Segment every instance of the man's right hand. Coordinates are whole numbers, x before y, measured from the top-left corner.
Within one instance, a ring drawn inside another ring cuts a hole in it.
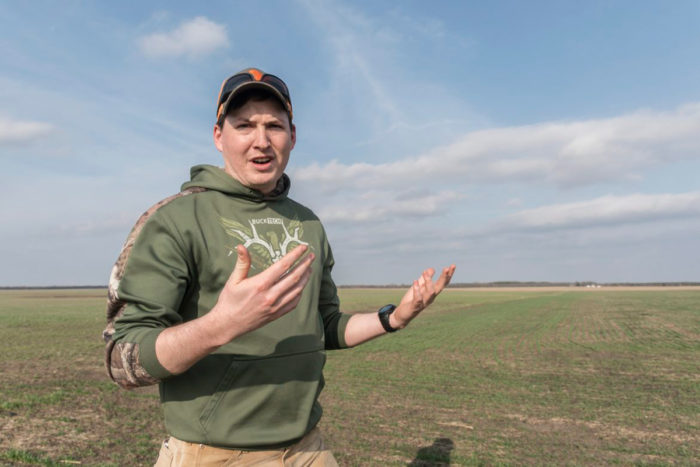
[[[236,249],[238,257],[235,267],[219,296],[217,303],[210,312],[212,320],[216,320],[222,328],[230,332],[222,334],[221,346],[236,337],[259,328],[293,310],[299,302],[303,291],[311,275],[311,265],[314,259],[314,254],[310,253],[304,256],[308,249],[306,245],[300,245],[262,272],[248,279],[251,262],[247,249],[242,245],[238,245]]]
[[[311,275],[311,265],[314,259],[313,252],[304,256],[308,249],[305,245],[300,245],[264,271],[252,277],[247,277],[251,263],[248,251],[240,244],[237,248],[238,259],[235,267],[219,296],[216,305],[204,316],[166,329],[160,333],[156,341],[156,355],[160,363],[173,374],[179,374],[187,370],[199,360],[235,338],[259,328],[293,310],[299,302],[304,288],[308,282]]]

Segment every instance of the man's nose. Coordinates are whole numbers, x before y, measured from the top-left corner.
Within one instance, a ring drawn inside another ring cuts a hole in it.
[[[269,138],[267,133],[267,129],[263,126],[257,126],[255,133],[255,143],[256,147],[260,147],[265,148],[269,145]]]

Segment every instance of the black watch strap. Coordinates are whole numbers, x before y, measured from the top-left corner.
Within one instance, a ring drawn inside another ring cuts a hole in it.
[[[382,326],[387,332],[395,332],[399,329],[393,328],[390,324],[390,320],[389,318],[396,308],[396,306],[392,304],[388,304],[379,309],[378,312],[379,319]]]

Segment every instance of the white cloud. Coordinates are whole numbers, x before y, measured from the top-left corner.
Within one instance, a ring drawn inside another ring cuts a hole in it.
[[[590,200],[578,202],[545,206],[522,211],[507,217],[503,224],[509,228],[526,229],[544,229],[542,230],[592,227],[643,222],[652,222],[672,218],[688,219],[694,217],[700,217],[700,192],[690,192],[678,194],[635,194],[623,196],[605,196]]]
[[[42,138],[51,133],[55,129],[52,125],[44,122],[30,121],[22,121],[12,120],[5,118],[0,118],[0,145],[9,144],[30,142],[38,138]]]
[[[174,57],[186,55],[192,58],[208,54],[219,48],[228,46],[229,43],[225,26],[211,21],[204,17],[199,16],[185,22],[172,31],[163,33],[154,33],[139,39],[140,50],[146,55],[152,57]]]
[[[573,254],[593,261],[586,250],[609,252],[632,243],[646,249],[667,236],[687,245],[700,223],[700,192],[649,194],[594,195],[568,203],[546,204],[552,187],[582,186],[639,176],[653,181],[655,168],[700,156],[700,104],[689,104],[667,112],[640,111],[606,119],[554,122],[470,132],[447,145],[415,157],[380,163],[365,162],[345,163],[336,160],[290,169],[296,198],[314,208],[327,227],[335,249],[354,252],[342,258],[353,267],[368,257],[412,258],[417,263],[424,255],[426,260],[470,264],[489,256],[488,264],[476,264],[477,271],[487,267],[501,275],[517,267],[504,252],[521,261],[552,257],[548,247],[571,259]],[[510,277],[530,277],[524,265],[519,274]],[[610,256],[602,255],[595,264],[604,265]],[[537,198],[539,207],[525,210]],[[660,231],[672,227],[673,235]],[[570,190],[566,197],[576,196],[576,191]],[[600,187],[584,191],[594,194]],[[515,181],[529,186],[513,186]],[[636,183],[649,189],[649,183]]]
[[[318,214],[325,223],[337,223],[342,222],[361,223],[370,222],[375,224],[398,218],[423,218],[442,214],[446,212],[450,203],[463,197],[458,193],[451,191],[443,191],[439,193],[429,193],[414,195],[397,196],[393,198],[383,191],[376,191],[361,195],[354,193],[345,193],[342,200],[326,204],[319,210]]]
[[[396,223],[360,223],[356,229],[350,224],[330,225],[329,231],[335,248],[341,252],[352,251],[351,255],[346,254],[338,264],[363,261],[378,256],[392,259],[410,256],[416,264],[444,265],[454,261],[471,280],[503,280],[507,279],[530,280],[541,278],[548,280],[581,280],[586,278],[574,265],[581,262],[589,264],[588,274],[595,270],[599,280],[609,280],[616,275],[625,280],[671,280],[688,277],[697,256],[697,239],[700,232],[700,191],[677,194],[606,196],[579,202],[549,205],[522,211],[489,224],[479,223],[472,225],[456,217],[451,207],[438,222],[415,223],[399,216]],[[664,264],[675,264],[677,268],[671,277],[656,269],[653,262],[629,268],[640,256],[662,256],[658,261]],[[404,271],[398,267],[391,274],[403,278]],[[672,253],[673,258],[663,258],[662,252]]]
[[[643,170],[682,159],[700,157],[700,103],[691,103],[669,112],[641,111],[611,118],[570,122],[550,122],[532,125],[481,130],[467,133],[453,143],[417,157],[402,159],[396,162],[376,164],[366,163],[344,164],[333,160],[325,164],[312,164],[297,171],[295,179],[316,182],[329,191],[348,186],[357,187],[404,183],[421,180],[479,183],[519,181],[550,184],[557,186],[585,185],[612,180],[638,179]]]

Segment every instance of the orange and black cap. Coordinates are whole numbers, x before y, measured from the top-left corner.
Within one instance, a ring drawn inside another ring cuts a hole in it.
[[[279,100],[288,114],[291,122],[292,116],[292,106],[288,88],[282,79],[274,75],[268,74],[256,68],[249,68],[239,72],[228,78],[222,83],[217,102],[217,124],[221,122],[229,110],[229,106],[235,96],[244,90],[248,90],[256,88],[267,91]]]

